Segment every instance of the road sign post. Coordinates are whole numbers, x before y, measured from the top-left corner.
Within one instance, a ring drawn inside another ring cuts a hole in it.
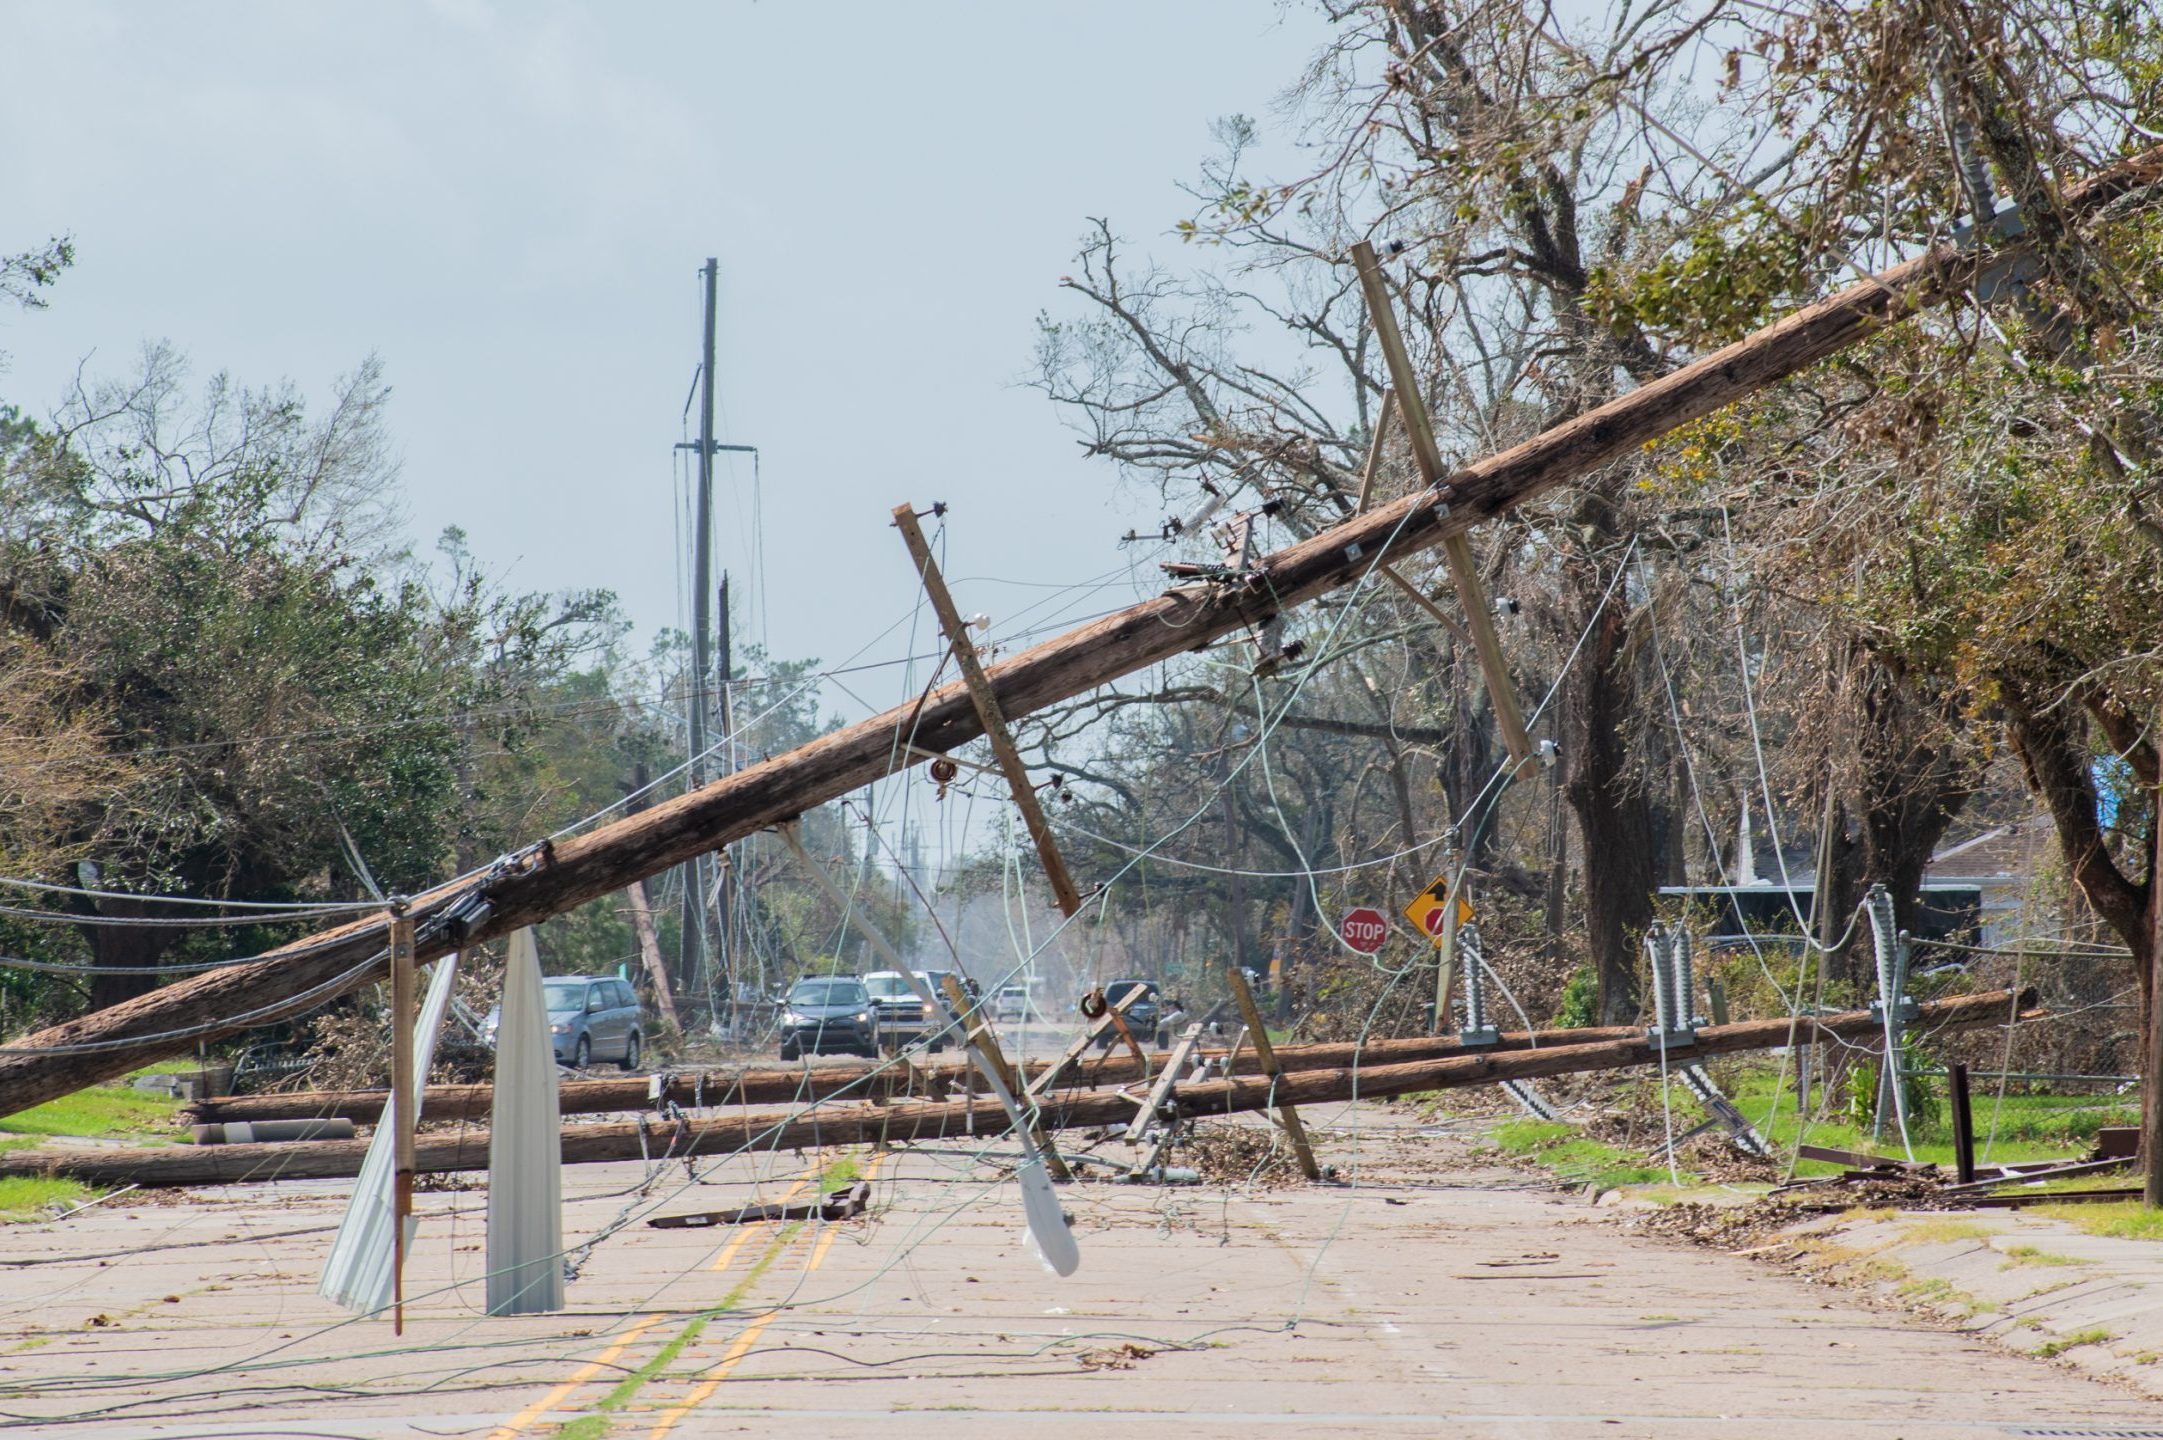
[[[1427,936],[1438,946],[1442,944],[1446,933],[1458,925],[1469,923],[1474,917],[1473,908],[1459,895],[1451,906],[1452,889],[1450,876],[1439,876],[1404,907],[1403,913],[1418,931]]]
[[[1431,937],[1439,952],[1433,1034],[1444,1034],[1450,1025],[1449,1007],[1454,978],[1454,945],[1457,928],[1473,919],[1473,908],[1458,894],[1454,893],[1450,876],[1446,874],[1437,877],[1405,907],[1405,915],[1422,933]]]

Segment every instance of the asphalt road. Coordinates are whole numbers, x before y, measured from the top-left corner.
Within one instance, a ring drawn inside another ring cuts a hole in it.
[[[1053,1278],[1024,1250],[1017,1190],[997,1164],[1003,1141],[877,1155],[785,1154],[728,1160],[691,1184],[681,1163],[576,1167],[566,1172],[566,1235],[584,1242],[563,1314],[493,1320],[480,1313],[483,1192],[424,1193],[405,1335],[333,1309],[313,1293],[344,1187],[316,1182],[112,1200],[57,1224],[9,1227],[0,1287],[0,1415],[34,1433],[128,1440],[141,1436],[524,1437],[917,1436],[1346,1434],[1541,1437],[1932,1437],[2163,1433],[2155,1404],[1971,1338],[1919,1326],[1745,1259],[1638,1238],[1580,1200],[1478,1160],[1460,1139],[1413,1129],[1401,1108],[1368,1105],[1308,1115],[1351,1184],[1250,1190],[1087,1183],[1062,1189],[1085,1259],[1075,1277]],[[657,1231],[644,1218],[805,1195],[853,1170],[870,1174],[875,1208],[860,1221]]]

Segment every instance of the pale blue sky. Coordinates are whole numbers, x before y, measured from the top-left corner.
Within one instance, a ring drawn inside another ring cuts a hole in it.
[[[1318,14],[1269,3],[1100,3],[1071,7],[832,4],[118,4],[68,0],[9,5],[10,82],[0,89],[7,250],[72,231],[80,256],[45,313],[0,315],[0,396],[44,412],[81,362],[123,369],[146,338],[168,338],[209,370],[259,382],[289,375],[314,394],[371,350],[386,362],[414,539],[462,524],[483,561],[519,588],[607,587],[619,593],[643,636],[677,618],[672,452],[698,343],[697,266],[708,253],[722,260],[722,438],[763,447],[765,614],[754,621],[778,654],[846,658],[913,599],[906,561],[886,514],[902,498],[953,503],[952,572],[1063,583],[1120,565],[1115,538],[1157,507],[1114,491],[1039,393],[1022,388],[1038,309],[1063,304],[1057,285],[1088,215],[1105,214],[1137,245],[1180,260],[1167,229],[1188,210],[1176,187],[1210,148],[1209,121],[1234,110],[1264,117],[1324,34]],[[746,579],[750,469],[723,466],[721,557]],[[1047,591],[961,583],[963,604],[1003,622]],[[893,703],[901,679],[884,670],[860,687],[867,703]],[[1130,590],[1066,598],[1073,614],[1114,602]],[[898,635],[865,658],[902,653]]]

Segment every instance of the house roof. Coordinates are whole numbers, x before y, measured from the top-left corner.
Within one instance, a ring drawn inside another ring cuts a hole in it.
[[[2013,824],[1998,827],[1961,843],[1940,850],[1930,861],[1926,874],[1929,880],[1969,879],[2011,879],[2032,874],[2052,834],[2049,817],[2037,816]]]

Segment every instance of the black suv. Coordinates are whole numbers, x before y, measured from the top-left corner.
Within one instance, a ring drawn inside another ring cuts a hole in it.
[[[1160,989],[1155,982],[1141,979],[1118,979],[1106,983],[1101,989],[1106,1006],[1115,1006],[1135,990],[1142,991],[1121,1013],[1128,1030],[1141,1044],[1162,1044],[1159,1028],[1161,1013]],[[1119,1040],[1117,1027],[1108,1027],[1098,1043],[1107,1049]]]

